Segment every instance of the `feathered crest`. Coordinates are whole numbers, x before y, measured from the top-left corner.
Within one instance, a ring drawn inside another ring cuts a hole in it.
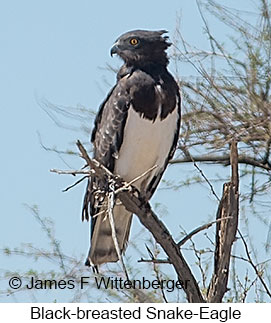
[[[152,63],[166,65],[168,62],[166,50],[171,44],[168,40],[170,38],[166,35],[167,31],[165,30],[152,31],[146,30],[134,30],[125,33],[118,38],[115,43],[114,48],[114,52],[118,54],[128,65]],[[137,43],[135,46],[131,45],[131,40],[136,39]]]

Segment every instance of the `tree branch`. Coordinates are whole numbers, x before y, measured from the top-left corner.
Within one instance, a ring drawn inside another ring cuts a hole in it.
[[[175,242],[167,229],[161,220],[159,220],[155,213],[151,209],[149,203],[143,203],[137,198],[129,192],[121,192],[119,195],[119,199],[121,200],[127,209],[129,211],[137,215],[141,223],[151,232],[155,239],[161,246],[164,250],[168,257],[169,262],[172,263],[175,270],[180,281],[188,281],[187,288],[183,290],[187,293],[186,294],[189,302],[204,302],[204,300],[197,283],[177,244]]]
[[[222,221],[232,218],[230,217],[226,217],[224,218],[220,218],[216,220],[209,223],[203,225],[193,230],[188,234],[180,241],[177,243],[178,247],[180,247],[184,244],[196,234],[203,230],[207,229],[212,226],[212,225],[221,221]]]
[[[161,245],[166,254],[168,259],[164,260],[157,260],[157,263],[169,263],[173,265],[179,280],[188,282],[185,292],[189,302],[205,302],[196,280],[180,250],[180,246],[193,236],[193,235],[210,226],[215,222],[217,223],[215,259],[214,273],[209,287],[207,300],[210,302],[221,302],[224,295],[227,290],[227,281],[228,281],[231,247],[234,241],[238,222],[238,162],[237,145],[234,140],[231,144],[231,155],[230,160],[232,168],[232,175],[231,182],[224,184],[224,190],[223,197],[220,202],[217,214],[217,220],[211,223],[199,227],[194,230],[180,242],[176,243],[164,224],[152,210],[149,203],[142,200],[133,194],[134,190],[123,179],[118,176],[113,174],[96,160],[90,158],[80,141],[77,141],[77,145],[83,158],[89,167],[88,176],[107,178],[109,183],[114,183],[114,193],[129,212],[137,215],[141,223],[151,232],[157,243]],[[81,171],[62,171],[52,170],[60,174],[70,174],[75,175],[79,173],[86,175],[87,170]],[[154,258],[151,262],[155,262]]]
[[[183,290],[186,293],[188,301],[200,303],[204,302],[204,300],[196,280],[182,254],[177,244],[173,239],[166,227],[163,223],[152,210],[149,203],[141,200],[134,195],[132,189],[130,190],[119,190],[118,197],[128,211],[137,215],[140,221],[152,234],[157,242],[161,245],[168,257],[169,261],[173,266],[180,281],[188,281],[187,288]],[[90,169],[89,172],[89,176],[107,177],[109,181],[114,180],[116,184],[121,186],[124,182],[120,177],[113,174],[101,164],[97,161],[89,157],[85,149],[78,139],[77,144],[82,157],[87,163]],[[67,172],[58,172],[59,173],[65,174]],[[75,174],[74,170],[71,174]]]
[[[247,261],[248,261],[254,270],[257,276],[261,282],[268,296],[271,298],[271,290],[269,289],[262,276],[263,276],[259,271],[257,268],[257,265],[254,264],[250,255],[250,254],[247,243],[246,242],[240,230],[238,230],[238,232],[244,245],[244,246],[246,253],[248,259],[244,259]]]
[[[227,285],[229,273],[230,258],[232,245],[235,240],[238,224],[239,202],[239,194],[238,189],[239,185],[238,168],[238,157],[237,144],[234,139],[231,144],[231,165],[232,171],[231,182],[224,184],[223,191],[223,195],[217,213],[217,219],[223,219],[230,216],[231,219],[217,223],[215,255],[214,268],[214,272],[210,284],[208,288],[207,297],[208,302],[222,302],[223,297],[227,290]]]
[[[230,165],[230,155],[226,154],[224,155],[212,155],[192,156],[185,156],[184,158],[174,159],[170,161],[170,164],[175,164],[191,162],[200,162],[224,164],[225,166]],[[239,155],[238,159],[238,163],[241,164],[245,164],[261,168],[266,170],[271,171],[271,167],[266,163],[263,162],[265,161],[258,160],[245,155]]]
[[[142,259],[138,260],[138,263],[144,262],[147,263],[164,264],[171,264],[169,260],[167,259],[146,259],[140,258]]]

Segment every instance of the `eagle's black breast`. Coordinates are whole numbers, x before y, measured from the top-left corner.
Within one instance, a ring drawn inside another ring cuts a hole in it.
[[[162,120],[167,117],[168,113],[170,113],[175,109],[179,95],[179,88],[171,74],[167,70],[165,66],[159,66],[152,64],[132,69],[128,67],[124,64],[120,70],[117,77],[118,81],[126,77],[125,85],[129,94],[133,109],[146,118],[150,120],[155,120],[159,111],[161,112],[160,116]]]

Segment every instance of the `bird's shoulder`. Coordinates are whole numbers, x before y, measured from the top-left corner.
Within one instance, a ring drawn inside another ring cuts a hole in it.
[[[135,71],[123,70],[121,76],[118,73],[117,81],[116,85],[110,91],[100,106],[94,122],[94,126],[91,137],[91,142],[94,142],[98,131],[103,131],[105,127],[101,128],[101,124],[105,124],[108,126],[116,124],[116,118],[120,121],[127,112],[127,110],[131,107],[130,103],[132,102],[136,105],[141,105],[141,100],[145,102],[154,100],[154,87],[155,83],[152,77],[144,72],[139,70]]]
[[[150,69],[142,69],[128,68],[124,65],[120,70],[117,77],[117,83],[111,90],[101,105],[98,112],[95,120],[91,138],[92,142],[104,140],[106,136],[111,136],[115,132],[119,132],[124,126],[127,115],[129,109],[134,109],[141,117],[154,121],[160,112],[162,120],[164,118],[176,108],[179,94],[179,89],[177,84],[172,76],[166,69],[162,70]],[[109,137],[106,142],[111,143]]]

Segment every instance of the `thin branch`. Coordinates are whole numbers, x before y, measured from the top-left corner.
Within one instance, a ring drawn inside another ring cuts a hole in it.
[[[85,176],[83,177],[77,181],[73,184],[67,187],[66,189],[62,190],[62,192],[66,192],[80,183],[84,180],[90,176]]]
[[[179,248],[189,240],[196,234],[203,230],[207,229],[213,225],[214,224],[224,220],[230,219],[231,218],[230,216],[222,219],[218,219],[209,223],[203,225],[193,230],[188,234],[180,241],[177,244]],[[153,259],[155,258],[149,259],[145,259],[141,258],[138,262],[147,262],[161,264],[168,264],[170,263],[168,259]]]
[[[213,195],[215,196],[218,201],[220,201],[220,200],[214,189],[212,185],[208,179],[205,175],[203,171],[199,168],[192,156],[191,156],[189,152],[188,152],[190,157],[192,160],[193,164],[198,171],[199,171],[201,175],[207,183],[209,186]]]
[[[233,217],[229,216],[227,217],[218,219],[209,223],[203,225],[193,230],[188,234],[180,241],[177,243],[178,247],[180,247],[184,244],[189,240],[196,234],[203,230],[208,229],[210,227],[214,224],[224,220],[230,219]]]
[[[59,242],[56,240],[49,225],[48,225],[47,221],[40,216],[37,208],[33,206],[33,207],[30,206],[26,204],[26,208],[27,206],[32,212],[35,218],[40,224],[42,228],[46,234],[50,241],[54,249],[55,254],[59,264],[61,269],[62,269],[64,274],[66,275],[67,274],[67,270],[66,265],[64,261],[63,253],[61,250]],[[46,257],[48,256],[47,254]]]
[[[91,159],[88,154],[81,142],[78,139],[76,143],[76,144],[78,148],[81,153],[81,157],[85,160],[90,168],[94,170],[96,174],[94,175],[97,176],[104,177],[105,175],[110,178],[115,180],[116,182],[120,182],[119,177],[110,172],[109,170],[96,160],[95,159]]]
[[[89,175],[89,170],[62,170],[54,169],[50,169],[50,172],[53,172],[58,174],[71,175],[75,176],[78,175],[82,174],[87,175]]]
[[[126,190],[132,187],[130,186],[132,185],[137,181],[143,177],[144,177],[149,173],[156,168],[157,168],[157,165],[155,165],[151,167],[151,168],[144,172],[140,175],[136,177],[132,180],[130,182],[126,183],[121,187],[116,190],[115,193],[116,194],[120,193],[121,191]]]
[[[170,161],[171,164],[175,164],[191,162],[204,162],[209,163],[207,162],[214,163],[218,163],[226,165],[230,165],[230,157],[229,153],[224,155],[212,155],[192,156],[186,156],[183,158],[174,159]],[[261,168],[266,170],[271,171],[271,167],[263,161],[252,158],[248,156],[242,155],[241,154],[238,158],[238,163],[241,164],[245,164]]]
[[[164,264],[171,264],[169,260],[167,259],[144,259],[142,258],[137,261],[139,263],[143,262],[148,263]]]
[[[159,282],[161,279],[158,267],[157,266],[157,262],[152,262],[153,266],[153,269],[156,277]],[[161,294],[165,302],[168,303],[168,301],[165,294],[164,290],[162,286],[160,286],[160,288]],[[152,252],[148,247],[146,244],[146,247],[151,258],[151,259],[155,259],[155,257]]]
[[[238,228],[238,234],[239,234],[244,245],[247,257],[248,257],[248,261],[251,265],[255,272],[257,276],[261,282],[266,292],[271,299],[271,289],[270,291],[264,280],[262,277],[262,274],[258,271],[257,267],[253,262],[249,251],[248,246],[240,230]]]
[[[112,187],[113,185],[111,184],[111,190],[108,195],[108,212],[109,222],[111,227],[112,237],[117,254],[121,264],[123,270],[125,274],[127,280],[129,280],[129,278],[127,270],[125,265],[123,259],[120,249],[119,244],[117,237],[115,226],[114,218],[113,214],[113,210],[115,202],[115,198],[114,187]]]

